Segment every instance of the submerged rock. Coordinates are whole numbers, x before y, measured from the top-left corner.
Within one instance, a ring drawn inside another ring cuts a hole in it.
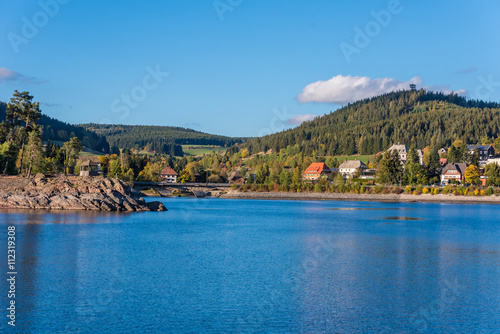
[[[12,182],[13,178],[0,178],[0,208],[7,208],[74,210],[118,211],[122,212],[145,211],[168,211],[161,202],[147,202],[141,197],[142,193],[119,180],[101,177],[57,176],[52,177],[38,173],[34,178],[30,180],[19,178],[19,182]]]

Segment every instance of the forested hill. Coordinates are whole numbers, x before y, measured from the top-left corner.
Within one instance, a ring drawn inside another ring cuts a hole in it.
[[[334,112],[304,123],[293,129],[251,140],[244,144],[253,153],[270,150],[276,151],[293,145],[305,155],[332,155],[373,154],[388,148],[394,143],[403,143],[410,147],[423,148],[429,145],[440,147],[450,145],[456,138],[470,144],[479,143],[484,137],[495,138],[500,137],[500,104],[467,99],[454,95],[447,95],[420,90],[394,92],[350,104]]]
[[[181,145],[209,145],[230,146],[245,141],[245,138],[234,138],[204,133],[190,129],[178,127],[160,126],[126,125],[118,125],[96,124],[91,123],[80,125],[85,129],[96,133],[106,137],[111,146],[115,146],[119,148],[125,148],[144,149],[148,151],[154,151],[162,153],[168,153],[172,144]]]
[[[41,119],[36,123],[42,127],[42,137],[44,141],[49,140],[53,142],[56,141],[65,142],[74,137],[78,137],[84,146],[93,150],[104,153],[109,153],[110,147],[105,137],[102,136],[78,126],[66,123],[42,114]],[[0,122],[4,121],[6,116],[5,112],[6,110],[7,104],[3,102],[0,102]]]

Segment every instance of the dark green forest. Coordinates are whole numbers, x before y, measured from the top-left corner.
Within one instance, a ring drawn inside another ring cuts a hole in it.
[[[95,124],[94,123],[79,125],[89,131],[105,136],[111,146],[115,146],[119,148],[132,148],[137,150],[141,149],[179,156],[183,154],[174,154],[174,150],[182,149],[181,145],[208,145],[229,146],[243,142],[246,138],[234,138],[208,134],[186,128],[165,126],[121,125]]]
[[[415,90],[394,92],[352,103],[334,112],[304,123],[295,128],[249,141],[242,146],[249,149],[252,154],[271,149],[276,152],[289,146],[298,145],[300,152],[307,156],[315,155],[326,156],[361,154],[373,154],[387,149],[394,143],[405,143],[408,147],[423,148],[427,146],[440,147],[449,147],[454,140],[459,139],[468,144],[474,144],[500,137],[500,104],[474,100],[468,100],[455,94],[445,95],[441,93],[429,92],[422,90]]]
[[[65,142],[69,140],[73,137],[79,138],[83,146],[96,151],[104,153],[110,153],[110,145],[104,136],[95,133],[87,130],[81,127],[66,123],[43,114],[37,123],[41,128],[42,137],[43,141],[52,141]],[[0,120],[4,120],[6,116],[6,112],[7,104],[3,102],[0,102]]]

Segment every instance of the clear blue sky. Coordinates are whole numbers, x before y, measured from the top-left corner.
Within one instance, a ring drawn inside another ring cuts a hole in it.
[[[408,85],[411,79],[420,86],[458,91],[471,97],[500,101],[499,37],[500,27],[500,2],[492,0],[400,1],[331,1],[265,0],[137,1],[64,1],[55,8],[55,0],[29,1],[2,1],[0,16],[0,101],[8,101],[15,89],[30,91],[40,103],[45,114],[70,123],[99,123],[148,124],[190,127],[201,131],[232,136],[254,136],[282,130],[302,120],[327,113],[352,100]],[[387,14],[375,19],[373,13],[381,12]],[[158,69],[161,73],[155,77],[148,75]],[[368,35],[360,37],[359,30]]]

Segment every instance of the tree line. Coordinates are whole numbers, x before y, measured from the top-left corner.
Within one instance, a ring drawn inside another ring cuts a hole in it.
[[[249,149],[251,153],[266,152],[270,149],[276,152],[293,145],[298,145],[300,151],[309,156],[316,154],[322,156],[351,155],[357,154],[368,155],[385,150],[393,143],[402,142],[411,147],[423,148],[428,145],[435,147],[449,146],[457,139],[469,144],[487,143],[500,135],[500,106],[496,103],[465,99],[454,94],[446,95],[440,93],[428,92],[422,89],[417,91],[402,91],[389,93],[350,104],[334,112],[304,123],[295,128],[259,138],[252,139],[242,145],[238,145],[228,150],[233,153],[242,147]]]

